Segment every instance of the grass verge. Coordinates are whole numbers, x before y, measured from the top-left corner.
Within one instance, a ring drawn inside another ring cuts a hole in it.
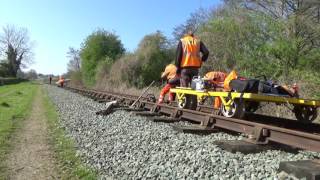
[[[22,121],[29,115],[32,105],[32,101],[36,92],[38,85],[28,82],[21,83],[15,84],[10,85],[0,86],[0,159],[3,161],[0,161],[0,179],[4,178],[6,174],[7,170],[3,160],[12,147],[10,143],[11,138],[14,133],[20,126]]]
[[[43,88],[42,92],[44,95],[44,105],[46,112],[45,112],[47,117],[51,140],[51,144],[53,145],[56,156],[61,170],[63,171],[61,175],[61,179],[86,179],[90,180],[93,179],[97,179],[97,173],[93,170],[86,166],[81,162],[81,158],[76,155],[74,143],[71,138],[66,137],[65,130],[61,127],[58,115],[55,107],[49,98],[47,94]]]

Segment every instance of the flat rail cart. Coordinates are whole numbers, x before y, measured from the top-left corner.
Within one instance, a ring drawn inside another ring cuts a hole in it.
[[[221,102],[221,106],[219,111],[222,115],[226,117],[243,119],[247,112],[253,113],[259,109],[261,102],[273,103],[277,105],[281,105],[281,104],[293,106],[292,110],[297,120],[302,122],[307,123],[311,122],[316,119],[318,114],[317,111],[318,107],[320,107],[320,100],[304,99],[293,97],[269,94],[259,93],[250,93],[230,92],[207,90],[196,90],[189,88],[178,87],[176,88],[172,88],[170,91],[176,94],[177,99],[179,108],[190,109],[195,110],[199,102],[203,102],[208,97],[220,98]]]

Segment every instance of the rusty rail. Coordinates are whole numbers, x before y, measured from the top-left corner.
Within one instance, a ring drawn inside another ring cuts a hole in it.
[[[204,106],[199,108],[200,111],[196,111],[184,109],[180,109],[176,107],[163,104],[158,104],[151,102],[146,98],[142,98],[135,106],[137,108],[143,108],[151,112],[157,112],[175,118],[179,118],[197,123],[203,126],[207,126],[224,129],[248,135],[250,142],[257,144],[267,144],[270,142],[274,142],[302,149],[320,152],[320,128],[312,128],[312,134],[309,130],[311,126],[319,126],[312,124],[308,124],[309,128],[302,127],[289,129],[259,122],[259,123],[250,121],[223,117],[210,113],[210,108]],[[93,90],[74,88],[67,87],[69,90],[94,98],[102,99],[110,101],[113,100],[118,100],[121,104],[129,106],[131,104],[135,101],[136,97],[131,95],[116,93],[104,92]],[[275,118],[274,121],[276,122],[280,119]]]

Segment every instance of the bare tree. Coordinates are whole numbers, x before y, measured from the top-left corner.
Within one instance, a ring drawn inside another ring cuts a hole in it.
[[[183,35],[190,31],[196,32],[201,25],[205,23],[211,17],[213,10],[200,8],[196,12],[192,13],[191,14],[189,18],[182,24],[179,25],[175,27],[174,26],[173,35],[176,41],[183,37]]]
[[[292,66],[295,66],[297,63],[299,58],[320,47],[320,1],[318,0],[241,0],[244,7],[250,10],[255,11],[261,12],[270,15],[275,20],[284,20],[286,23],[286,34],[288,39],[293,39],[296,49],[295,54],[292,59]]]
[[[268,14],[277,19],[279,18],[288,19],[289,17],[293,15],[306,16],[311,19],[315,19],[317,22],[320,15],[319,16],[320,1],[316,0],[239,0],[238,2],[248,9],[251,10],[258,11],[262,11]],[[231,2],[236,0],[224,0],[227,2]]]
[[[29,35],[27,29],[23,28],[18,28],[12,25],[8,25],[4,27],[3,26],[3,31],[0,35],[0,56],[4,58],[8,68],[8,75],[11,76],[16,76],[18,71],[21,67],[25,67],[31,63],[32,63],[32,44],[30,41]]]
[[[69,59],[68,66],[68,70],[69,72],[74,71],[72,72],[80,71],[81,60],[80,56],[80,52],[79,50],[72,47],[69,47],[69,51],[67,52],[67,56]]]
[[[25,78],[32,80],[34,80],[38,78],[37,72],[33,69],[29,70],[27,73],[26,71]]]

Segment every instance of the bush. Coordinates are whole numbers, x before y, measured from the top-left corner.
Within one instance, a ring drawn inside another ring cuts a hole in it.
[[[70,83],[71,86],[83,86],[82,78],[82,74],[81,71],[70,71],[68,74],[68,78],[69,76],[71,80]]]
[[[4,85],[15,84],[16,84],[27,81],[26,79],[14,78],[4,78],[0,77],[0,86]]]
[[[97,75],[96,77],[99,82],[103,82],[96,85],[99,89],[104,89],[103,84],[109,84],[116,87],[123,83],[124,83],[128,86],[134,87],[141,88],[160,78],[161,71],[163,71],[164,67],[174,59],[174,50],[171,48],[167,39],[162,33],[158,31],[158,32],[145,36],[141,41],[137,50],[133,53],[126,53],[112,64],[110,69],[110,65],[109,61],[101,61],[97,70]]]
[[[163,71],[164,67],[174,59],[174,57],[171,50],[167,38],[159,31],[153,34],[146,35],[139,44],[138,50],[134,53],[133,59],[129,61],[128,67],[130,68],[126,72],[130,71],[130,77],[128,77],[128,81],[130,85],[133,85],[139,88],[141,88],[149,84],[154,80],[159,79],[161,71]]]
[[[109,72],[111,68],[113,60],[108,57],[106,57],[106,59],[102,61],[98,62],[98,64],[96,68],[96,82],[101,82],[102,81],[107,79],[109,75]],[[99,84],[101,83],[97,83]]]

